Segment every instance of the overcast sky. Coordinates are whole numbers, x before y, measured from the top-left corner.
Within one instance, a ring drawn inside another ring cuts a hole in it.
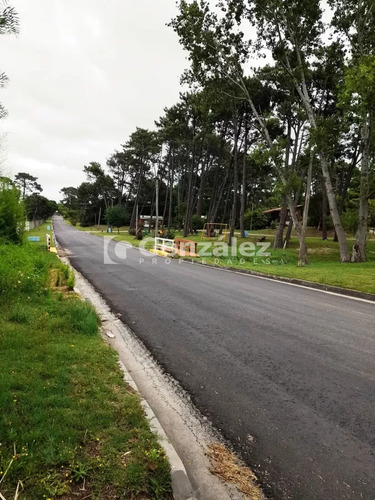
[[[18,37],[2,36],[0,46],[0,71],[5,71],[10,79],[7,89],[0,89],[0,100],[9,112],[8,118],[0,122],[1,143],[5,145],[5,160],[1,167],[5,174],[13,177],[18,172],[27,172],[37,176],[44,190],[43,194],[52,199],[60,199],[59,189],[66,186],[76,186],[84,180],[83,166],[91,161],[99,161],[104,165],[107,157],[126,140],[136,127],[152,128],[166,106],[171,106],[178,100],[179,78],[187,63],[175,33],[165,25],[176,13],[175,0],[11,0],[11,4],[18,10],[22,30]]]

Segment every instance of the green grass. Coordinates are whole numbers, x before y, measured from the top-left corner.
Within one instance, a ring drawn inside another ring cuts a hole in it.
[[[9,245],[0,247],[0,392],[0,490],[6,499],[14,498],[17,486],[22,489],[21,498],[27,500],[50,498],[86,498],[95,499],[146,498],[162,499],[171,498],[170,467],[155,435],[151,432],[138,396],[124,383],[116,353],[104,343],[99,334],[99,320],[91,305],[81,300],[72,292],[67,291],[66,269],[55,256],[45,251],[44,244],[28,243],[21,247]],[[49,284],[55,286],[56,276],[60,276],[58,290],[51,290]]]
[[[273,250],[272,245],[266,252],[271,254],[267,257],[246,257],[242,259],[238,257],[224,257],[216,258],[212,256],[204,257],[204,262],[225,267],[230,267],[283,277],[303,280],[360,291],[375,294],[375,240],[370,240],[368,244],[368,262],[358,264],[340,263],[339,256],[338,244],[332,241],[323,241],[315,237],[307,238],[310,265],[303,267],[298,267],[298,242],[294,237],[286,250]],[[238,239],[238,244],[248,241],[257,242],[257,238],[251,237],[247,239]],[[273,242],[273,237],[266,237],[267,242]]]
[[[42,244],[46,246],[46,234],[48,234],[52,237],[52,225],[51,220],[47,221],[39,227],[35,229],[28,231],[25,232],[25,239],[26,241],[29,236],[36,236],[40,237],[40,242],[38,243],[32,243],[33,245],[37,245]],[[51,229],[47,230],[47,228],[48,227]],[[51,242],[52,244],[52,240],[51,238]]]

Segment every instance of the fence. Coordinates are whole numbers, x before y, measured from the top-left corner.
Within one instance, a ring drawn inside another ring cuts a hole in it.
[[[44,220],[40,219],[38,220],[36,220],[26,221],[26,225],[25,227],[26,231],[27,231],[31,230],[36,229],[41,226],[44,222]]]

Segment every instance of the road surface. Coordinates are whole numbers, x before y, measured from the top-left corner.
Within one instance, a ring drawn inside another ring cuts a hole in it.
[[[111,242],[108,247],[102,238],[82,232],[68,226],[59,218],[55,218],[55,231],[60,245],[71,252],[70,261],[94,286],[144,343],[168,372],[174,376],[191,395],[195,404],[232,443],[244,459],[257,473],[267,494],[274,499],[312,500],[375,500],[375,304],[276,282],[176,261],[166,264],[163,258],[141,254],[139,250]]]

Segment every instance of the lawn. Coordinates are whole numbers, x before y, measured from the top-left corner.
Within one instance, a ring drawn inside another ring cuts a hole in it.
[[[375,241],[370,241],[368,245],[368,262],[355,264],[351,263],[340,263],[337,243],[330,241],[323,241],[316,238],[307,238],[310,265],[303,267],[297,267],[298,253],[298,242],[293,238],[288,249],[282,250],[269,249],[265,252],[271,254],[267,257],[256,257],[242,259],[238,257],[222,257],[216,258],[212,256],[202,259],[207,263],[267,274],[282,277],[302,280],[375,294]],[[240,239],[239,244],[245,241]]]
[[[116,353],[104,343],[99,332],[100,322],[92,306],[78,297],[72,290],[72,275],[56,256],[45,251],[45,241],[19,246],[7,245],[0,246],[0,386],[0,492],[6,500],[14,499],[18,489],[19,498],[27,500],[60,498],[66,500],[74,498],[107,499],[138,498],[171,499],[170,466],[143,412],[139,396],[124,383]],[[45,226],[28,234],[45,235]]]

